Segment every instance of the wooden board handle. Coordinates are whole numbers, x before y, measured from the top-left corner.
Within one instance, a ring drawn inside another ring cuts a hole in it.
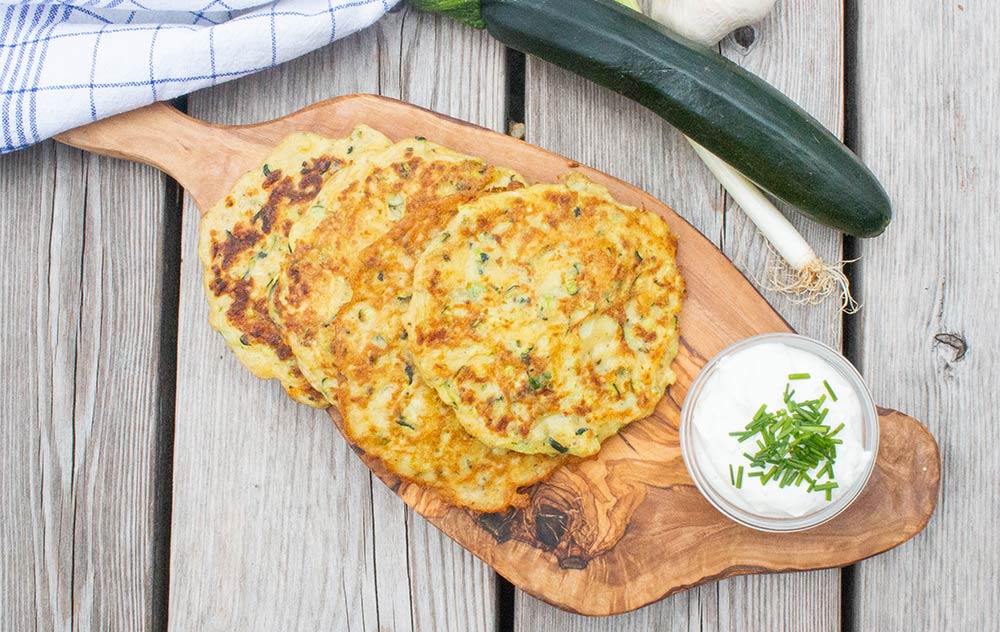
[[[245,171],[271,147],[254,134],[244,132],[245,128],[217,125],[198,120],[161,101],[135,110],[119,114],[57,135],[56,140],[77,148],[117,158],[137,161],[157,167],[178,181],[193,197],[203,211],[224,195],[233,180],[218,177],[219,169],[205,168],[216,161],[224,174]]]
[[[118,158],[138,161],[153,165],[173,176],[183,173],[183,166],[197,138],[200,143],[206,132],[211,132],[211,126],[187,116],[168,104],[159,102],[64,132],[56,137],[60,142],[89,151]]]

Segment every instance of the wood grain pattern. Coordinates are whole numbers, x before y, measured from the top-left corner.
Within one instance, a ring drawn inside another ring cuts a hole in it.
[[[1000,228],[997,223],[1000,123],[995,113],[1000,111],[1000,61],[995,54],[970,54],[991,47],[1000,26],[996,3],[977,0],[956,3],[917,3],[901,14],[891,1],[858,2],[858,151],[884,182],[896,209],[894,223],[883,237],[862,243],[863,299],[866,305],[859,326],[862,367],[879,399],[920,413],[940,439],[943,451],[942,508],[919,543],[858,565],[852,616],[858,630],[1000,630],[1000,461],[994,448],[1000,440],[1000,424],[992,396],[997,392],[997,357],[1000,341],[995,312],[1000,304],[995,277],[1000,268]]]
[[[79,260],[82,249],[82,220],[54,221],[55,145],[45,144],[2,159],[0,177],[4,193],[0,201],[3,217],[16,219],[0,222],[0,239],[10,247],[0,266],[5,281],[0,288],[0,299],[11,317],[0,318],[0,336],[6,349],[0,356],[0,378],[6,384],[19,384],[21,389],[5,389],[0,399],[0,444],[3,456],[0,478],[0,551],[0,627],[7,629],[52,629],[71,618],[70,588],[74,577],[62,562],[72,558],[72,548],[59,545],[72,539],[71,482],[73,465],[72,422],[64,419],[67,410],[72,411],[73,391],[72,351],[56,347],[49,335],[51,328],[64,330],[69,348],[75,347],[74,331],[79,322],[79,282],[63,289],[64,267],[59,261]],[[55,273],[54,299],[50,299],[43,283],[51,268]],[[54,231],[61,236],[56,252],[49,255],[49,235]],[[81,167],[66,170],[64,176],[82,182]]]
[[[392,100],[361,95],[327,101],[266,125],[231,129],[229,133],[269,146],[291,129],[308,129],[339,136],[361,121],[375,121],[394,138],[419,134],[459,151],[481,155],[497,165],[515,167],[531,181],[551,181],[573,169],[608,187],[618,200],[662,214],[683,245],[677,258],[687,281],[689,295],[681,317],[682,349],[674,366],[679,378],[651,418],[633,424],[606,442],[599,456],[559,470],[549,481],[534,488],[529,508],[501,516],[479,516],[443,504],[432,491],[400,483],[364,454],[365,463],[419,513],[527,592],[570,610],[588,614],[613,614],[642,606],[665,595],[708,580],[743,574],[840,566],[904,542],[922,529],[934,508],[937,492],[938,459],[936,442],[918,422],[893,411],[882,413],[883,437],[876,472],[867,491],[849,511],[827,525],[805,533],[778,536],[764,535],[735,525],[710,508],[690,482],[680,456],[677,435],[678,408],[692,379],[706,360],[732,342],[757,333],[788,330],[788,326],[729,261],[690,225],[648,194],[600,172],[506,136]],[[213,153],[228,151],[225,128],[186,119],[184,125],[204,128],[204,134],[216,140],[172,167],[199,200],[213,184],[204,175],[211,167],[195,170],[184,166],[234,164],[212,158]],[[92,149],[101,148],[100,130],[116,124],[111,119],[94,129],[69,132],[62,139]],[[238,174],[214,173],[217,179],[235,180]],[[155,117],[159,107],[149,106],[144,115]]]
[[[163,268],[163,176],[150,168],[92,156],[49,143],[2,159],[2,238],[9,248],[3,259],[4,353],[0,359],[0,377],[7,386],[0,397],[2,444],[0,555],[0,629],[97,629],[144,630],[153,628],[156,454],[160,404],[158,351]]]

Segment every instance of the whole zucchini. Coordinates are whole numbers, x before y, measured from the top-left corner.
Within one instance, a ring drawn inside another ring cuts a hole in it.
[[[510,47],[537,56],[623,94],[650,109],[764,189],[820,222],[854,236],[871,237],[882,233],[892,217],[888,195],[868,168],[832,133],[783,94],[714,51],[669,31],[658,23],[609,0],[409,0],[416,8],[445,13],[475,26],[486,28],[495,38]]]

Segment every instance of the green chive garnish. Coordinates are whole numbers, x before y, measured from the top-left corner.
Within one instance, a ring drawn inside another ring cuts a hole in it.
[[[762,486],[774,482],[781,488],[808,483],[808,491],[823,493],[828,500],[832,499],[832,490],[840,486],[835,480],[834,465],[837,455],[837,446],[842,444],[844,440],[835,437],[844,427],[843,422],[833,427],[826,421],[830,411],[826,406],[827,394],[814,399],[797,401],[790,382],[812,379],[809,373],[790,373],[782,397],[784,408],[768,411],[766,402],[760,406],[743,430],[729,433],[739,444],[753,440],[757,452],[747,451],[742,454],[749,466],[745,476],[759,478]],[[730,482],[738,489],[742,488],[744,465],[729,464]],[[830,399],[835,402],[838,398],[825,379],[823,383]]]
[[[838,401],[838,398],[832,388],[829,384],[827,380],[823,380],[823,384],[829,394],[831,398],[834,402]]]

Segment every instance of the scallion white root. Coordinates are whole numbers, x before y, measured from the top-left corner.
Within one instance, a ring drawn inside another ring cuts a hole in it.
[[[688,139],[693,148],[730,195],[762,233],[777,256],[772,258],[768,265],[766,284],[769,289],[790,295],[796,303],[816,304],[835,293],[839,294],[842,304],[842,312],[856,313],[860,306],[851,295],[849,281],[843,271],[844,261],[831,264],[821,260],[797,230],[762,192],[751,182],[729,165],[694,141]]]

